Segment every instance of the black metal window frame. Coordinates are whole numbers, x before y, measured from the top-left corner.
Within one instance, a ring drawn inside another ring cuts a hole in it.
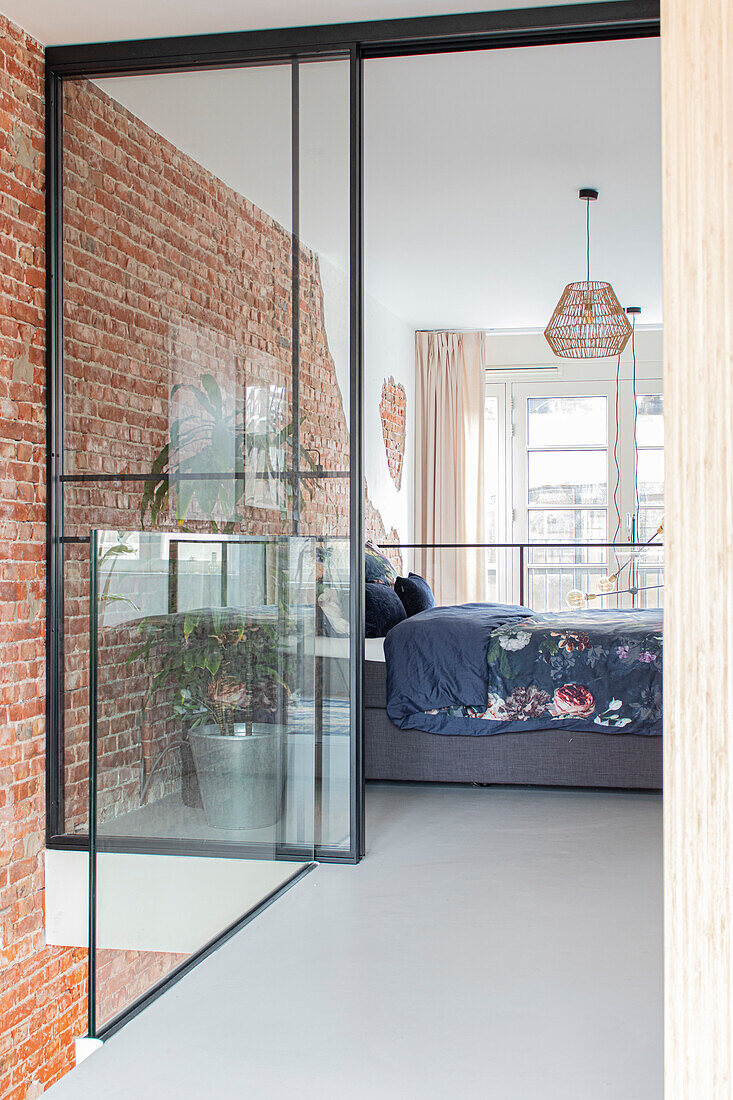
[[[364,635],[363,562],[364,501],[363,487],[363,62],[373,58],[656,37],[660,34],[659,0],[606,0],[599,2],[465,14],[51,47],[46,50],[46,131],[47,377],[48,409],[47,452],[47,692],[46,844],[49,848],[88,849],[88,835],[64,833],[63,658],[63,544],[74,539],[63,539],[63,268],[62,264],[63,158],[62,88],[64,80],[239,67],[251,64],[291,63],[294,71],[294,112],[297,107],[297,61],[350,59],[350,406],[351,662],[351,850],[316,849],[317,860],[357,863],[365,851],[362,688],[362,659]],[[191,843],[149,840],[139,845],[141,851],[195,854]],[[207,854],[236,856],[242,852],[231,845],[206,843]]]

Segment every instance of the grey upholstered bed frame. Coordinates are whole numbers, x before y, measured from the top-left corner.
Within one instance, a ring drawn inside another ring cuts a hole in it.
[[[478,736],[441,735],[396,728],[386,714],[386,666],[383,662],[365,661],[365,774],[367,779],[473,783],[657,789],[662,788],[662,738],[657,736],[622,735],[586,733],[578,734],[554,728],[546,731]]]

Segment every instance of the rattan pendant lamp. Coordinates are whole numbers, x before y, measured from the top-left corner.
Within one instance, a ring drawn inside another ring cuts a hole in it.
[[[590,232],[589,219],[590,203],[598,199],[598,190],[585,188],[579,191],[579,198],[586,202],[586,280],[571,283],[566,286],[545,331],[545,336],[555,356],[566,358],[596,358],[616,356],[622,352],[631,334],[631,326],[610,283],[590,280]]]

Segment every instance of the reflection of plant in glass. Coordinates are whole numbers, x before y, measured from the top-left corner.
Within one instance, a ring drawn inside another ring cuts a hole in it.
[[[272,386],[275,416],[263,422],[261,406],[248,402],[245,409],[228,409],[218,383],[212,374],[201,375],[200,385],[178,383],[171,391],[171,399],[178,393],[190,396],[197,405],[196,412],[185,412],[171,420],[170,439],[156,457],[144,485],[141,506],[141,524],[143,529],[148,512],[155,527],[168,501],[171,487],[176,486],[176,520],[179,526],[184,526],[193,501],[197,503],[217,532],[232,533],[245,490],[244,469],[253,477],[279,482],[283,490],[275,495],[284,513],[292,499],[294,478],[284,470],[286,456],[292,457],[293,422],[284,423],[282,387]],[[302,445],[299,449],[299,466],[315,474],[319,465]],[[297,481],[299,497],[305,491],[312,495],[316,479],[298,474]]]
[[[247,385],[245,393],[245,505],[252,507],[283,511],[287,508],[286,486],[283,478],[285,454],[281,434],[286,425],[286,401],[285,388],[274,384],[264,385]]]
[[[235,722],[244,722],[247,734],[251,732],[253,722],[271,721],[282,707],[284,700],[290,693],[287,683],[287,663],[281,644],[282,622],[247,617],[240,611],[213,608],[190,611],[176,615],[147,617],[138,626],[141,642],[128,659],[128,663],[139,658],[155,667],[146,701],[159,689],[169,688],[172,692],[175,713],[190,720],[191,729],[214,720],[223,735],[233,735]]]
[[[117,536],[119,541],[103,550],[97,557],[97,567],[100,576],[105,576],[104,584],[98,599],[98,605],[99,627],[105,625],[105,612],[112,603],[122,603],[135,610],[140,610],[133,600],[123,595],[112,593],[110,589],[116,566],[121,557],[135,553],[135,549],[126,542],[127,535],[122,534]]]

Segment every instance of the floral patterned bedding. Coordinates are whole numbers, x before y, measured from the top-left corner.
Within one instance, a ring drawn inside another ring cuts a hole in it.
[[[529,613],[518,622],[516,615],[491,627],[485,652],[485,692],[479,701],[475,684],[470,685],[471,698],[461,697],[434,699],[441,705],[427,706],[419,713],[399,714],[397,724],[407,728],[426,729],[430,732],[486,734],[560,728],[600,733],[660,735],[662,727],[662,611],[592,611],[549,614]],[[434,678],[438,695],[443,694],[440,669]],[[450,662],[454,664],[459,654],[450,652]]]

